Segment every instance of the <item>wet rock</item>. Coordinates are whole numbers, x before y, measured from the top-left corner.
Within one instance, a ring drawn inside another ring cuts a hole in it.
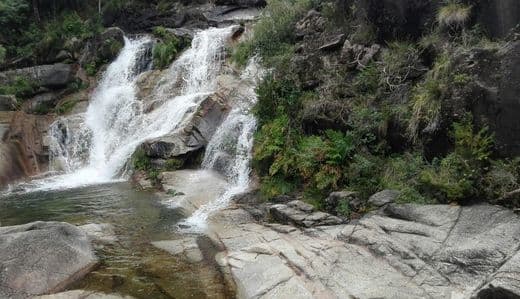
[[[13,83],[15,79],[21,78],[25,79],[30,83],[38,87],[43,87],[53,89],[57,89],[65,87],[74,80],[75,70],[73,66],[69,64],[58,63],[51,65],[43,65],[1,72],[0,73],[0,85],[7,85]]]
[[[400,192],[396,190],[391,190],[387,189],[385,190],[384,190],[374,194],[369,198],[368,203],[376,207],[381,207],[390,203],[392,203],[400,196]]]
[[[163,137],[151,140],[143,144],[142,147],[148,156],[154,158],[162,158],[167,159],[183,155],[194,152],[206,146],[227,113],[228,107],[223,98],[218,95],[214,95],[206,98],[196,109],[190,117],[190,121],[184,122],[184,126],[178,129],[174,132]]]
[[[0,95],[0,111],[12,111],[16,110],[17,105],[17,101],[15,96],[13,95]]]
[[[173,255],[183,255],[185,259],[192,263],[197,263],[203,261],[203,256],[198,246],[196,238],[185,238],[178,240],[164,241],[160,241],[152,242],[152,245],[158,248],[166,251]]]
[[[180,171],[166,172],[162,172],[162,186],[164,190],[175,190],[179,195],[175,196],[165,195],[164,203],[168,204],[173,208],[181,208],[187,216],[192,213],[203,205],[216,198],[224,191],[227,184],[224,178],[215,172],[207,170],[178,170]]]
[[[272,205],[269,209],[270,216],[275,220],[283,224],[293,224],[299,226],[310,227],[326,225],[336,225],[345,222],[341,218],[319,211],[315,211],[313,206],[298,200],[294,200],[286,204],[280,204]]]
[[[62,290],[88,273],[98,262],[86,233],[74,226],[66,223],[54,222],[34,222],[29,224],[7,227],[0,227],[0,297],[24,297],[55,292]]]
[[[112,224],[104,223],[99,224],[93,223],[92,224],[88,224],[77,227],[84,231],[90,239],[92,241],[104,243],[112,243],[118,240]]]

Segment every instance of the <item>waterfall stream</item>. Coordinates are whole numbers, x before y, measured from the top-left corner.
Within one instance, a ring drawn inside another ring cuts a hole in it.
[[[124,179],[123,171],[126,164],[137,147],[144,142],[174,132],[206,96],[214,92],[216,88],[216,79],[223,62],[225,46],[233,27],[211,28],[197,33],[193,39],[191,48],[187,50],[164,72],[153,90],[153,98],[158,107],[148,113],[144,108],[145,104],[136,97],[138,74],[138,63],[151,41],[150,37],[142,37],[134,39],[125,39],[125,46],[115,61],[111,63],[93,94],[87,110],[84,114],[65,117],[52,124],[50,148],[52,170],[62,170],[65,174],[32,181],[27,189],[31,191],[63,189],[110,182]]]
[[[183,130],[184,124],[208,96],[216,92],[225,56],[225,47],[233,31],[232,26],[225,28],[212,28],[198,32],[193,38],[192,45],[166,70],[156,80],[147,101],[138,96],[140,74],[148,69],[142,67],[144,54],[149,53],[151,38],[146,36],[131,39],[125,38],[125,46],[115,61],[110,64],[92,95],[86,112],[60,118],[50,127],[50,171],[61,174],[34,180],[22,187],[26,191],[41,191],[60,190],[127,180],[124,170],[136,148],[145,142]],[[251,60],[239,78],[234,77],[238,83],[237,91],[226,100],[232,108],[207,145],[201,168],[220,172],[227,180],[227,188],[216,198],[210,198],[183,223],[197,231],[205,228],[207,218],[213,212],[226,206],[233,197],[246,191],[250,184],[250,164],[256,120],[250,111],[256,101],[255,87],[263,72],[255,58]]]

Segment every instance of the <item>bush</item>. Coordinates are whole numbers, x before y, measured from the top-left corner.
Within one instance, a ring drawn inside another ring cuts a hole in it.
[[[291,119],[295,119],[301,109],[301,101],[302,93],[291,80],[284,79],[278,80],[272,75],[267,75],[259,85],[256,90],[258,97],[258,101],[254,109],[254,112],[257,117],[260,126],[282,114],[291,116]]]
[[[165,164],[165,170],[170,171],[176,170],[180,169],[183,165],[183,161],[179,159],[173,158],[172,159],[168,159]]]
[[[443,100],[447,97],[450,90],[449,88],[452,80],[451,67],[451,63],[448,56],[446,54],[439,56],[432,69],[427,74],[425,80],[416,86],[412,92],[412,114],[409,125],[408,131],[413,140],[416,140],[419,134],[419,130],[423,127],[430,126],[439,120]]]
[[[152,165],[149,157],[148,157],[143,149],[138,149],[133,155],[132,159],[132,163],[134,167],[136,170],[149,171],[152,167]]]
[[[37,87],[35,83],[31,82],[27,79],[19,76],[15,78],[14,82],[12,84],[5,86],[0,86],[0,94],[9,95],[14,95],[19,98],[26,98],[33,95]]]
[[[481,182],[486,173],[492,151],[493,137],[487,131],[487,127],[476,132],[474,131],[471,116],[466,116],[462,122],[454,123],[453,128],[453,136],[455,140],[455,150],[443,159],[439,160],[434,160],[431,167],[421,173],[421,180],[426,191],[431,193],[441,201],[445,202],[466,200],[481,194],[483,186]]]
[[[437,20],[440,25],[444,27],[455,28],[464,26],[469,19],[471,14],[471,6],[459,3],[453,0],[452,0],[447,4],[439,9],[437,16]]]
[[[63,115],[69,113],[74,108],[77,103],[77,100],[73,99],[72,99],[64,101],[55,108],[55,112],[60,115]]]
[[[284,56],[291,47],[295,40],[294,31],[294,26],[299,19],[311,8],[312,4],[310,0],[268,0],[267,5],[262,12],[260,19],[253,27],[253,36],[238,46],[233,53],[233,60],[240,65],[245,65],[248,59],[257,53],[261,56],[266,64],[274,66],[277,56]]]

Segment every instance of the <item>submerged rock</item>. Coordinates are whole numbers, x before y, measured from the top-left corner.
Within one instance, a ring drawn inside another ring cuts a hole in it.
[[[56,222],[35,222],[27,224],[0,228],[0,298],[23,297],[45,294],[61,291],[74,282],[81,278],[91,270],[98,262],[86,233],[74,226],[66,223]]]

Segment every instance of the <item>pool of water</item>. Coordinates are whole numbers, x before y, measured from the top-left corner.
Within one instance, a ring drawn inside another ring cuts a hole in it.
[[[6,226],[22,224],[34,221],[62,221],[78,225],[93,223],[110,223],[114,228],[118,241],[112,244],[97,247],[97,253],[101,261],[100,266],[69,289],[85,289],[132,296],[138,298],[230,298],[235,297],[232,286],[226,280],[214,261],[214,256],[217,252],[207,238],[201,235],[195,236],[205,258],[201,263],[191,263],[180,257],[175,256],[151,246],[152,241],[180,239],[187,236],[176,231],[176,223],[185,218],[179,210],[169,208],[162,204],[159,198],[152,193],[135,191],[129,183],[117,183],[60,191],[27,193],[23,194],[5,194],[0,197],[0,226]]]

